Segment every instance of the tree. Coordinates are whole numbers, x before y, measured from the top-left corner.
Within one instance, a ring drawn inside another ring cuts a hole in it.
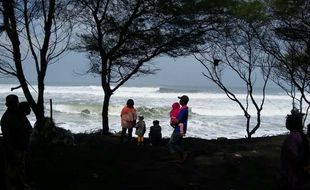
[[[110,99],[113,93],[130,79],[138,76],[142,74],[151,74],[155,71],[148,63],[154,58],[163,55],[176,56],[187,55],[191,52],[197,52],[196,45],[204,43],[206,39],[205,34],[211,35],[217,26],[221,29],[219,13],[222,9],[218,4],[211,1],[183,1],[143,0],[117,0],[113,1],[107,0],[77,0],[76,9],[80,26],[80,42],[74,47],[78,51],[87,52],[90,62],[90,67],[87,73],[94,73],[99,75],[101,79],[101,84],[104,94],[104,98],[102,110],[102,123],[103,133],[108,133],[109,129],[108,120],[108,108]]]
[[[264,14],[262,14],[263,6],[257,2],[249,2],[237,5],[236,7],[236,11],[227,18],[228,23],[227,26],[229,30],[227,30],[228,33],[215,43],[209,43],[205,48],[205,53],[196,54],[195,58],[204,66],[207,71],[202,74],[213,82],[222,90],[223,90],[229,99],[237,103],[243,112],[246,119],[246,127],[247,137],[249,140],[261,125],[261,114],[265,101],[266,89],[267,83],[268,83],[273,61],[272,57],[261,50],[256,33],[259,29],[261,37],[265,35],[264,29]],[[222,78],[226,70],[231,70],[241,81],[244,85],[246,90],[244,96],[237,95]],[[257,118],[255,123],[253,126],[251,111],[252,107]],[[262,86],[260,87],[256,85],[256,81],[259,77],[262,82]],[[258,74],[259,72],[265,75]]]
[[[274,0],[269,2],[268,6],[270,7],[270,17],[271,19],[268,26],[270,32],[268,37],[261,41],[261,43],[267,53],[273,56],[277,60],[274,66],[273,79],[281,88],[285,90],[290,97],[292,97],[292,107],[296,108],[296,100],[298,103],[298,107],[301,112],[303,111],[303,101],[308,105],[306,111],[308,113],[310,102],[309,96],[310,94],[310,22],[310,1],[292,1]],[[297,90],[299,91],[301,97],[297,98]]]
[[[70,39],[71,26],[69,20],[64,19],[67,13],[66,8],[68,1],[48,0],[37,0],[33,1],[25,0],[15,0],[5,1],[7,0],[1,2],[0,10],[3,21],[1,28],[3,32],[0,38],[0,56],[1,60],[0,69],[0,73],[17,78],[26,98],[30,105],[36,117],[37,122],[39,125],[43,124],[45,118],[44,113],[44,90],[45,86],[44,81],[47,71],[48,65],[57,61],[66,50]],[[34,67],[36,71],[37,81],[37,91],[32,93],[24,71],[24,67]],[[35,97],[37,92],[37,97]]]

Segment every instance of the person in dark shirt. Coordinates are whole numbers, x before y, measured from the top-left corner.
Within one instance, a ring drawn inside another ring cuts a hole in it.
[[[31,133],[32,133],[32,128],[31,124],[28,119],[27,116],[31,113],[31,109],[29,103],[27,102],[22,102],[20,103],[19,104],[19,108],[22,120],[23,126],[22,133],[23,133],[22,137],[23,145],[27,149],[29,145]]]
[[[155,146],[160,144],[161,142],[162,136],[161,129],[161,125],[160,127],[159,122],[158,120],[154,120],[153,122],[153,126],[150,127],[149,137],[150,143],[150,145],[154,145]]]
[[[184,149],[182,145],[183,139],[187,131],[188,115],[188,111],[189,109],[187,105],[189,101],[189,97],[186,95],[182,95],[184,96],[178,97],[180,99],[179,102],[181,106],[181,107],[177,116],[175,120],[171,123],[174,127],[174,130],[169,141],[169,145],[170,153],[172,154],[176,154],[180,157],[181,161],[185,161],[185,160],[187,157],[187,153]]]

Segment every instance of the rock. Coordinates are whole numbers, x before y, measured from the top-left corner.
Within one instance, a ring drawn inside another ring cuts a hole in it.
[[[227,140],[227,138],[225,137],[221,137],[217,138],[217,140]]]
[[[90,113],[91,112],[87,109],[85,109],[81,111],[82,114],[86,114],[89,115]]]

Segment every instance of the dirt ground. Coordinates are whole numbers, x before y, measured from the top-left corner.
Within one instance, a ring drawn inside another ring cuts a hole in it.
[[[176,157],[170,155],[167,147],[168,139],[164,139],[161,146],[137,146],[135,142],[121,144],[119,138],[115,136],[87,135],[81,134],[75,136],[76,142],[76,146],[52,145],[42,145],[33,147],[31,154],[32,156],[31,167],[33,185],[37,190],[62,189],[68,190],[109,189],[177,189],[232,190],[258,190],[277,189],[277,185],[276,181],[281,145],[285,137],[283,136],[256,138],[250,142],[246,139],[230,140],[226,139],[218,140],[206,140],[194,138],[184,138],[184,147],[189,153],[187,158],[184,162],[180,162]],[[3,152],[1,151],[1,159],[3,159]],[[3,171],[3,165],[1,165],[1,171]]]

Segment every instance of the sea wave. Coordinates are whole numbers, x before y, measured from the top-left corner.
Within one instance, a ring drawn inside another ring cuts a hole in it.
[[[170,107],[173,102],[178,101],[177,97],[184,94],[188,95],[190,99],[189,104],[190,109],[189,118],[189,127],[188,136],[195,136],[205,138],[215,138],[219,136],[224,136],[229,138],[236,137],[244,137],[245,133],[244,127],[245,121],[242,110],[236,103],[228,99],[225,93],[211,89],[196,88],[162,87],[129,87],[125,86],[118,89],[111,98],[109,109],[109,125],[112,131],[116,131],[120,130],[120,113],[126,102],[130,98],[134,99],[138,114],[143,115],[148,127],[152,125],[152,120],[157,119],[160,121],[163,128],[163,136],[169,136],[173,130],[169,126],[169,115]],[[46,115],[49,111],[48,99],[53,99],[53,109],[55,122],[66,128],[76,132],[87,131],[97,129],[101,127],[101,113],[104,94],[100,86],[48,86],[47,84],[45,93],[46,111]],[[272,93],[267,93],[264,108],[262,112],[262,126],[256,134],[262,135],[269,134],[278,134],[286,130],[284,126],[285,117],[289,112],[291,108],[291,99],[285,93],[276,91]],[[21,101],[25,100],[24,96],[21,89],[11,92],[11,87],[17,86],[9,84],[0,85],[0,112],[2,115],[5,110],[5,98],[8,94],[13,93],[19,96]],[[243,89],[237,89],[236,94],[243,103],[246,97]],[[249,109],[253,117],[255,117],[255,109],[250,106]],[[35,121],[35,115],[30,116],[31,121]],[[258,93],[255,98],[261,99]],[[37,93],[33,92],[35,98]],[[309,123],[308,119],[305,123]]]
[[[174,88],[160,87],[158,91],[160,93],[196,93],[201,92],[200,90],[188,89],[184,90],[186,89],[180,88]]]

